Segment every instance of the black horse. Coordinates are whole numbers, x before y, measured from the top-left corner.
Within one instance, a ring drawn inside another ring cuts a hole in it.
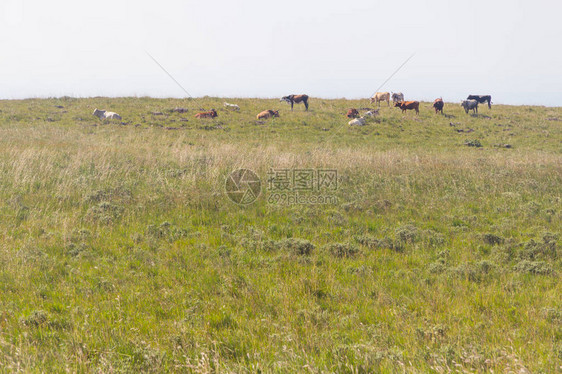
[[[475,100],[482,104],[483,103],[487,102],[488,104],[488,106],[491,110],[491,96],[489,95],[469,95],[467,98],[467,100]]]

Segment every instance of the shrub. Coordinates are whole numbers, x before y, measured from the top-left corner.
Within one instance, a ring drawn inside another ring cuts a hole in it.
[[[106,224],[111,224],[115,220],[119,218],[123,213],[124,209],[122,206],[110,203],[111,202],[102,202],[90,208],[89,208],[86,215],[90,220],[100,222]]]
[[[503,263],[505,264],[511,262],[515,256],[515,247],[510,245],[506,245],[508,246],[494,246],[491,253],[491,258],[497,263]]]
[[[554,349],[554,353],[555,351],[557,357],[562,360],[562,342],[555,345]]]
[[[424,236],[426,237],[427,243],[432,247],[436,247],[434,248],[441,246],[445,243],[445,238],[443,234],[436,232],[432,230],[427,230]]]
[[[431,263],[428,268],[429,272],[433,274],[439,274],[443,273],[446,269],[446,265],[442,262],[444,261],[437,261],[432,263]]]
[[[326,246],[325,249],[331,254],[335,257],[341,258],[348,257],[353,257],[359,253],[359,249],[355,246],[351,244],[347,243],[333,243]]]
[[[20,318],[20,323],[24,325],[29,326],[36,327],[44,325],[48,322],[48,316],[46,312],[42,310],[34,310],[26,317],[24,317]]]
[[[502,244],[504,241],[504,239],[494,234],[488,233],[483,235],[483,241],[487,244],[493,245]]]
[[[543,312],[547,321],[554,323],[562,323],[562,309],[549,308],[545,308],[544,307]]]
[[[399,241],[393,241],[391,238],[385,237],[379,239],[366,235],[359,236],[355,236],[354,239],[357,243],[366,247],[370,249],[390,249],[399,252],[403,251],[403,244]]]
[[[528,273],[538,275],[543,275],[552,274],[553,270],[551,265],[543,261],[535,261],[523,260],[514,266],[514,270],[518,272],[524,273]]]
[[[559,257],[557,249],[557,244],[555,240],[553,235],[549,234],[544,234],[542,242],[536,242],[533,238],[525,244],[523,248],[519,251],[518,255],[520,259],[533,260],[541,260],[550,259],[554,260]]]
[[[70,244],[66,246],[66,250],[69,255],[73,257],[76,257],[84,253],[85,253],[89,252],[90,248],[87,244],[83,243],[70,243]]]
[[[466,146],[475,147],[482,147],[480,140],[476,139],[472,139],[474,140],[469,140],[464,143]]]
[[[396,229],[395,234],[397,239],[403,242],[408,243],[412,243],[418,240],[419,236],[418,230],[416,226],[412,225],[405,225]]]
[[[127,202],[132,200],[132,192],[130,189],[122,187],[115,188],[110,188],[91,192],[84,197],[84,201],[88,203],[99,203],[105,201],[120,201]]]
[[[174,242],[181,238],[186,237],[188,233],[188,231],[182,228],[176,226],[167,221],[166,221],[157,226],[152,224],[147,226],[145,233],[146,236],[155,239],[161,239],[165,240],[169,242]]]
[[[307,256],[311,254],[315,246],[310,242],[308,240],[296,238],[288,238],[277,242],[277,246],[282,249],[285,249],[296,255],[303,256]]]
[[[495,267],[491,262],[484,260],[477,263],[464,263],[450,270],[454,276],[474,282],[482,282],[486,277]]]

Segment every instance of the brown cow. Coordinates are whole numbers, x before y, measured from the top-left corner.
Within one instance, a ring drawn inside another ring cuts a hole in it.
[[[440,111],[442,115],[443,113],[443,111],[444,103],[441,97],[437,99],[436,98],[433,104],[434,109],[436,114]]]
[[[266,119],[275,117],[279,117],[279,113],[278,111],[268,110],[264,110],[257,115],[257,119]]]
[[[349,118],[355,118],[359,117],[359,113],[357,109],[353,108],[351,108],[347,111],[347,115],[345,115]]]
[[[210,111],[206,112],[201,112],[196,114],[195,117],[198,118],[214,118],[218,116],[217,111],[216,113],[215,109],[211,109]]]
[[[293,107],[294,103],[299,103],[303,102],[305,106],[307,112],[308,110],[308,102],[309,96],[305,94],[297,95],[292,94],[292,95],[282,97],[279,101],[284,101],[291,104],[291,110],[293,110]]]
[[[406,101],[404,102],[399,102],[395,103],[395,107],[399,107],[402,111],[403,113],[407,110],[412,110],[413,108],[416,112],[416,114],[419,114],[419,102],[417,101]]]

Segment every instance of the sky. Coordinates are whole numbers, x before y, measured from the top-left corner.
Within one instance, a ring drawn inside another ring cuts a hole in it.
[[[496,104],[561,106],[562,100],[562,51],[560,47],[562,2],[554,1],[481,0],[461,1],[293,0],[274,1],[254,0],[213,0],[197,1],[185,0],[135,1],[113,0],[82,1],[70,0],[0,0],[0,99],[71,96],[79,97],[111,96],[185,97],[189,96],[148,55],[153,56],[181,85],[191,96],[252,97],[278,97],[293,93],[326,98],[368,98],[377,90],[403,92],[407,100],[431,100],[440,97],[449,102],[461,101],[469,94],[491,94]],[[381,86],[412,54],[411,59],[385,84]]]

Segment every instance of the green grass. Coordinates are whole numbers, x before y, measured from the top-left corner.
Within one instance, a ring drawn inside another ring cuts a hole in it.
[[[369,107],[366,101],[311,99],[309,113],[272,99],[225,99],[240,104],[241,113],[222,110],[223,99],[65,98],[0,102],[0,372],[405,372],[562,372],[562,202],[562,108],[506,106],[481,107],[479,116],[466,115],[458,103],[446,103],[445,116],[435,115],[427,102],[421,104],[419,116],[383,106],[379,118],[363,127],[348,127],[345,113],[348,107]],[[337,204],[276,205],[268,203],[267,174],[272,169],[337,169],[338,175]],[[228,173],[241,167],[253,170],[262,178],[262,195],[254,204],[239,207],[230,201],[223,190]],[[121,113],[124,123],[102,123],[91,115],[95,107]],[[281,118],[258,123],[254,115],[265,109],[280,109]],[[213,120],[195,120],[196,111],[216,107],[220,116]],[[171,113],[174,107],[190,108],[188,113]]]

